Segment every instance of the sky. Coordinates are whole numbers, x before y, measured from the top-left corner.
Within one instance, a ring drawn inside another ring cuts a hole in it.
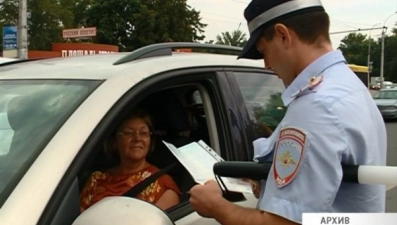
[[[331,19],[331,24],[330,31],[332,44],[335,49],[340,46],[340,41],[349,33],[331,34],[335,32],[355,31],[359,29],[371,29],[369,30],[360,32],[373,38],[378,38],[381,34],[383,25],[388,27],[387,32],[389,35],[392,29],[397,20],[397,5],[397,0],[321,0],[324,6]],[[208,24],[205,30],[205,41],[214,40],[217,34],[227,31],[232,31],[238,29],[242,30],[249,36],[247,25],[242,12],[251,0],[187,0],[188,4],[192,7],[201,12],[202,22]]]

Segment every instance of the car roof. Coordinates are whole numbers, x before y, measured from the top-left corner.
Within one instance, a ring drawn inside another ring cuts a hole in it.
[[[0,57],[0,64],[3,63],[12,62],[10,61],[15,61],[18,59],[12,58],[10,58]]]
[[[122,74],[130,74],[136,71],[146,71],[151,74],[154,74],[166,71],[185,68],[206,67],[236,67],[234,66],[264,69],[263,60],[251,60],[241,59],[237,60],[237,56],[233,55],[228,55],[204,53],[173,52],[170,54],[164,54],[160,53],[150,57],[137,57],[128,59],[133,53],[122,53],[102,54],[64,58],[56,58],[44,59],[17,63],[9,63],[0,67],[0,79],[27,79],[31,78],[38,79],[46,79],[50,78],[57,79],[108,79],[114,76]],[[116,62],[121,62],[115,66]],[[10,72],[5,73],[1,71]]]

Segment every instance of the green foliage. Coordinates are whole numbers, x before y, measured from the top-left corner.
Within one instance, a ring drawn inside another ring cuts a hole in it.
[[[228,31],[224,32],[216,36],[216,41],[212,40],[204,42],[207,44],[215,44],[231,46],[239,47],[243,47],[247,41],[247,38],[245,33],[244,33],[240,30],[235,30],[231,32]],[[214,50],[208,49],[203,50],[201,49],[196,51],[201,52],[219,54],[238,55],[238,53],[230,51],[224,50]]]
[[[156,35],[157,40],[156,42],[172,41],[177,42],[186,42],[184,41],[193,42],[202,40],[206,37],[202,34],[206,25],[200,22],[200,16],[199,12],[192,8],[188,5],[186,0],[141,0],[142,4],[146,6],[148,9],[153,10],[156,23],[155,24],[154,31],[160,35]]]
[[[62,30],[68,28],[97,27],[97,36],[91,40],[96,43],[118,45],[121,51],[130,51],[139,47],[159,42],[178,41],[185,41],[194,42],[203,40],[205,36],[203,35],[206,24],[201,23],[200,13],[188,5],[186,0],[55,0],[27,0],[28,8],[28,30],[29,50],[51,50],[51,43],[68,41],[77,42],[80,40],[64,40],[62,37]],[[18,0],[0,1],[0,26],[18,25]]]
[[[28,20],[27,20],[29,43],[29,50],[51,50],[51,43],[62,41],[62,30],[64,26],[72,26],[73,22],[73,14],[71,10],[64,5],[75,3],[74,0],[63,0],[59,1],[47,0],[28,0],[27,3]],[[0,3],[0,26],[18,26],[18,0],[8,0]]]
[[[243,47],[247,41],[247,38],[245,33],[244,33],[240,30],[235,30],[231,32],[228,31],[224,32],[223,32],[219,35],[216,36],[216,44],[227,45],[232,46]]]
[[[137,33],[134,29],[144,27],[148,29],[152,28],[154,22],[152,18],[146,8],[143,8],[138,0],[95,0],[86,15],[86,25],[90,27],[93,26],[97,27],[97,36],[95,42],[104,44],[119,45],[120,49],[129,49],[134,47],[134,43],[137,38]],[[146,20],[142,20],[140,14],[141,10],[143,14],[147,14]]]
[[[352,63],[360,65],[367,65],[368,42],[366,36],[360,33],[349,33],[347,36],[342,39],[339,48],[344,54],[344,56],[348,59],[349,63]],[[373,43],[370,44],[374,47]]]
[[[200,16],[198,12],[188,6],[185,0],[154,0],[150,1],[136,0],[95,0],[87,15],[87,25],[92,26],[97,26],[98,34],[96,42],[106,44],[115,44],[120,46],[121,50],[128,51],[147,45],[160,42],[179,41],[196,41],[204,39],[203,30],[206,25],[200,22]]]
[[[65,0],[71,2],[71,4],[68,4],[68,6],[71,12],[73,12],[73,23],[71,27],[65,27],[68,28],[84,27],[88,27],[87,24],[87,14],[95,1],[96,0]]]
[[[64,26],[68,27],[72,26],[73,20],[73,13],[68,9],[63,7],[62,3],[69,3],[66,1],[57,2],[52,0],[31,0],[27,2],[30,15],[28,21],[29,50],[50,50],[53,42],[63,42],[62,34],[62,30]]]

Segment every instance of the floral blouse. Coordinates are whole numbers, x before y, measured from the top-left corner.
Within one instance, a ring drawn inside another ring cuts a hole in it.
[[[104,198],[110,196],[120,196],[137,184],[146,178],[160,170],[156,167],[151,165],[144,169],[133,174],[121,175],[110,172],[101,172],[97,171],[92,174],[85,185],[80,195],[81,212],[85,210],[92,205]],[[174,191],[178,194],[181,194],[180,190],[173,180],[169,175],[163,175],[144,190],[136,197],[140,199],[155,204],[164,193],[165,191],[170,189]]]

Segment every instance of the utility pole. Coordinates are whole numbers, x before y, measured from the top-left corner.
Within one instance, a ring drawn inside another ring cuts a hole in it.
[[[396,12],[387,17],[387,18],[384,22],[383,26],[381,42],[381,58],[380,75],[380,88],[383,88],[384,78],[384,49],[385,35],[387,30],[387,26],[386,28],[385,25],[388,19],[394,15],[397,14],[397,12]]]
[[[383,27],[381,38],[381,57],[380,74],[380,89],[384,88],[383,87],[384,75],[384,42],[386,30],[385,32],[386,29],[387,31],[387,27]]]
[[[368,48],[367,65],[368,69],[367,78],[368,88],[370,88],[370,77],[371,77],[370,75],[372,71],[371,53],[371,44],[372,40],[371,37],[371,33],[372,29],[376,26],[380,24],[378,23],[374,25],[373,26],[369,32],[368,43]]]
[[[19,10],[18,29],[18,58],[21,59],[28,59],[28,46],[27,27],[27,0],[19,0]]]

